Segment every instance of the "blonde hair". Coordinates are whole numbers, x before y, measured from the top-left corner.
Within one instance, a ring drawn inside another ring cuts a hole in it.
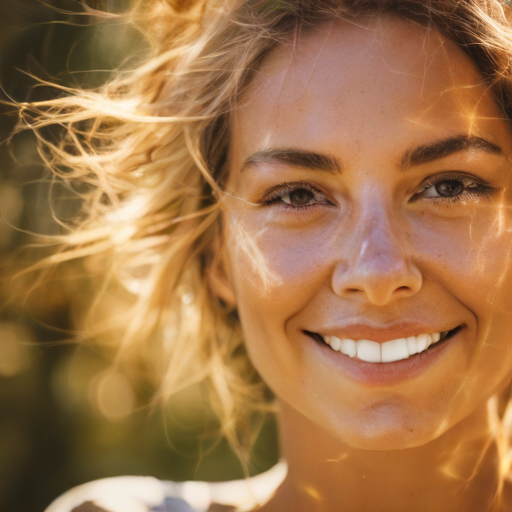
[[[120,320],[119,358],[142,361],[160,383],[164,398],[191,384],[207,381],[224,434],[241,455],[250,443],[251,420],[255,412],[269,410],[269,395],[247,357],[236,313],[214,294],[207,276],[216,262],[214,243],[220,232],[222,185],[227,172],[230,135],[230,116],[262,61],[278,45],[294,41],[302,33],[328,20],[391,13],[432,28],[460,46],[474,61],[506,116],[512,118],[512,78],[511,74],[512,36],[509,7],[497,0],[145,0],[135,5],[129,21],[146,30],[152,53],[140,67],[117,75],[98,90],[64,90],[57,99],[20,105],[20,128],[34,131],[45,163],[65,183],[80,182],[82,186],[83,211],[57,240],[61,248],[40,265],[48,265],[85,257],[97,262],[100,254],[108,280],[114,276],[135,298]],[[58,140],[46,136],[48,126],[58,127]],[[95,336],[99,326],[90,326]]]

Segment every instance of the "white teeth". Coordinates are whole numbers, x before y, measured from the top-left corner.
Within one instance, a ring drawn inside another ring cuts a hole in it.
[[[419,351],[416,336],[411,336],[406,339],[407,340],[407,344],[408,350],[409,355],[413,355],[418,353]]]
[[[423,334],[397,339],[382,343],[378,343],[370,340],[362,339],[358,340],[348,339],[341,339],[335,336],[323,336],[325,343],[331,346],[333,350],[341,352],[350,357],[356,357],[361,360],[368,362],[375,363],[379,362],[386,363],[406,359],[410,356],[425,351],[431,344],[436,343],[441,339],[442,333]]]
[[[351,357],[355,357],[357,353],[357,342],[351,339],[342,339],[341,342],[340,352],[347,355]]]
[[[381,345],[381,355],[383,363],[397,361],[403,359],[405,359],[409,357],[407,340],[404,338],[399,339],[386,342]]]
[[[330,342],[331,348],[336,351],[339,351],[341,346],[341,340],[338,338],[334,336],[332,336]]]
[[[357,348],[357,344],[355,340],[349,339],[344,339],[342,340],[334,336],[330,336],[329,343],[333,350],[339,351],[348,356],[352,357],[356,356]]]
[[[376,342],[369,340],[362,339],[357,341],[357,357],[363,361],[372,362],[381,362],[381,353],[380,344]]]
[[[427,334],[420,334],[420,335],[416,337],[417,341],[418,353],[419,353],[425,350],[429,347],[432,342],[432,338]]]

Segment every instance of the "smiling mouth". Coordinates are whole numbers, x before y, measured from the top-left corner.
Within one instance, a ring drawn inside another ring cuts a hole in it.
[[[451,330],[442,332],[419,334],[419,335],[396,339],[381,343],[365,339],[360,339],[356,340],[347,338],[341,339],[335,336],[329,336],[307,331],[303,332],[318,342],[329,346],[332,350],[340,352],[346,356],[370,363],[389,363],[405,359],[427,351],[432,345],[438,345],[454,336],[462,329],[462,325]]]

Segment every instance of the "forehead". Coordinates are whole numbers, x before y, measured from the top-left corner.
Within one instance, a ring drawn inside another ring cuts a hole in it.
[[[370,137],[376,145],[399,140],[405,145],[418,138],[438,139],[455,131],[484,136],[487,129],[495,131],[497,119],[503,117],[472,61],[462,50],[433,30],[396,17],[388,16],[369,20],[337,21],[324,24],[302,36],[293,44],[279,46],[265,61],[233,116],[233,155],[236,165],[252,151],[275,145],[297,145],[330,151],[343,142],[357,144]]]

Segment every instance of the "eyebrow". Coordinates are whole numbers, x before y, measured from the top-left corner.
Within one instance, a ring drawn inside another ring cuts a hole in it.
[[[407,150],[399,160],[398,165],[400,170],[404,171],[412,167],[427,163],[444,158],[461,151],[474,150],[483,151],[490,154],[503,155],[502,149],[497,145],[483,138],[462,134],[456,136],[419,146],[411,150]],[[250,155],[244,162],[241,168],[242,172],[253,166],[260,164],[279,164],[312,170],[318,170],[334,174],[342,173],[343,166],[340,160],[331,155],[295,148],[269,148],[260,150]]]
[[[451,155],[458,152],[468,150],[474,150],[483,151],[490,154],[503,155],[502,149],[497,145],[487,140],[480,137],[464,134],[437,141],[433,143],[419,146],[411,150],[406,151],[400,159],[399,164],[400,170],[404,171],[412,167],[431,162]]]
[[[260,164],[284,164],[290,166],[312,170],[317,170],[335,174],[342,172],[342,164],[338,159],[330,155],[311,151],[293,148],[270,148],[257,151],[248,157],[242,165],[241,170],[243,171],[252,166]]]

